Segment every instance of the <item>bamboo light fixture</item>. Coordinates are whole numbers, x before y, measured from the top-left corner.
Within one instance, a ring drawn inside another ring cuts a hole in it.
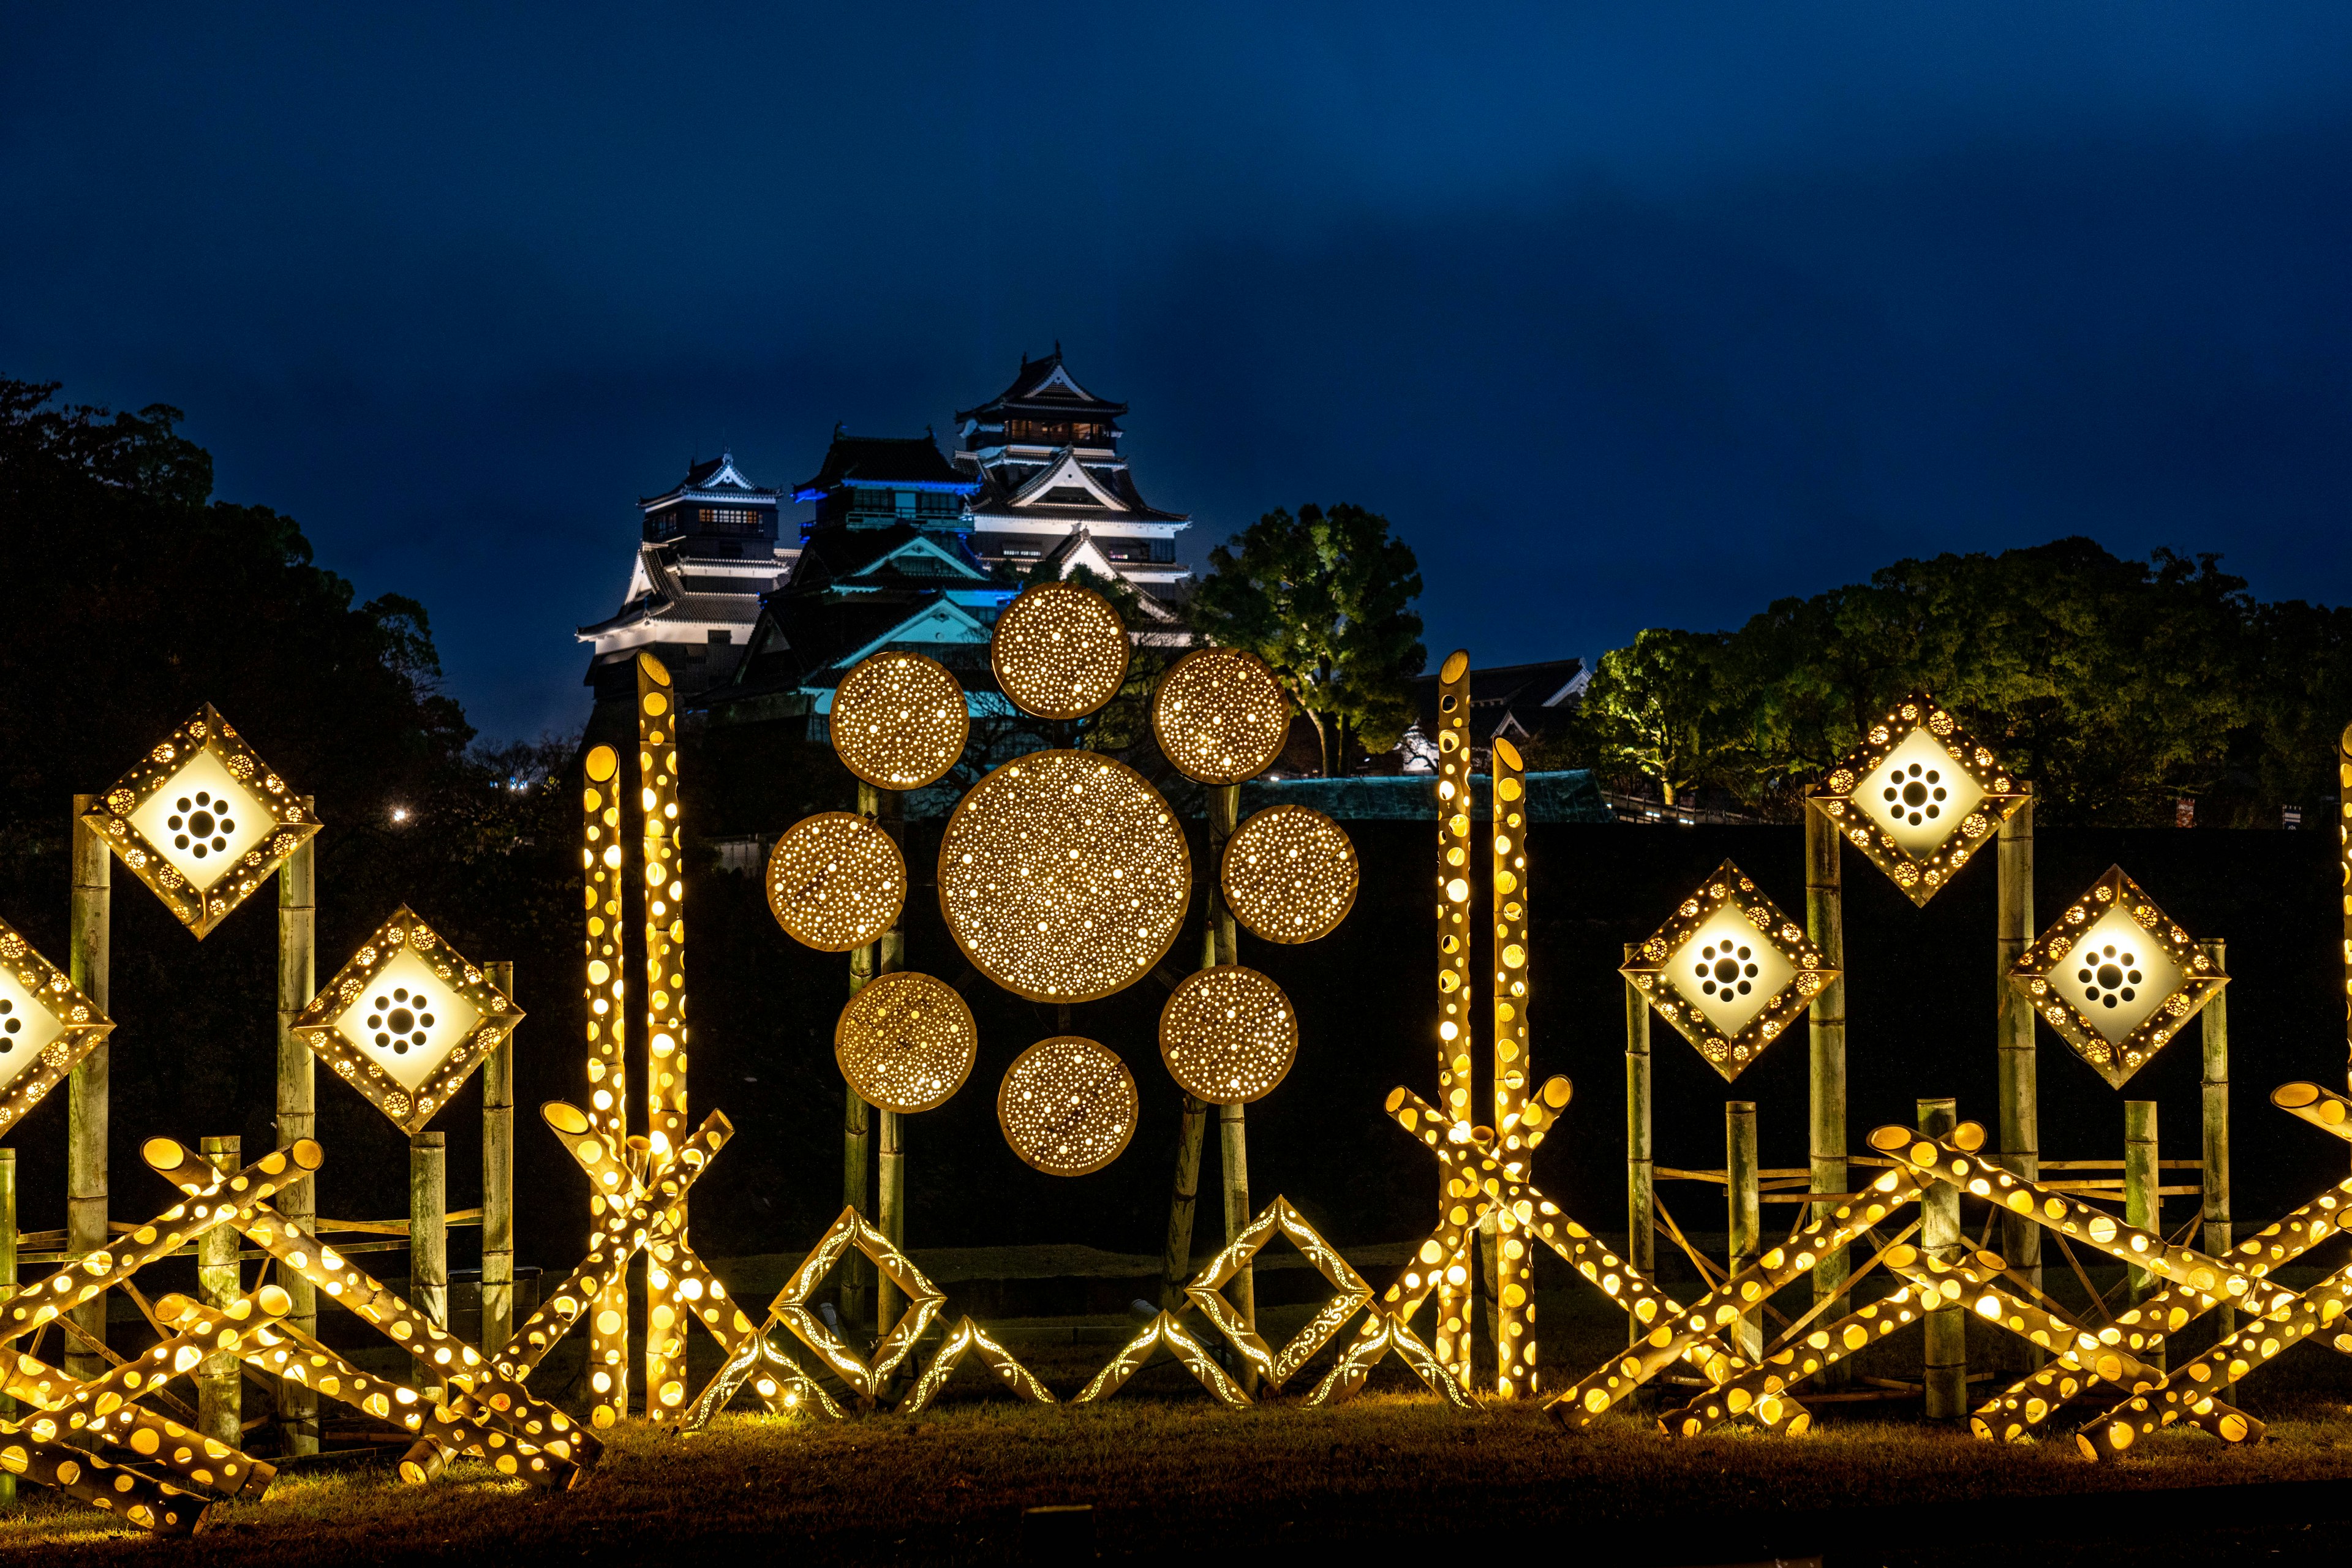
[[[1806,797],[1918,906],[1925,906],[2030,797],[1999,761],[1927,692],[1906,697],[1867,731],[1864,741]]]
[[[908,879],[902,856],[887,833],[871,818],[852,812],[829,812],[805,817],[779,837],[766,868],[770,906],[781,925],[794,939],[817,951],[845,952],[866,945],[895,925],[903,907]]]
[[[1295,1060],[1297,1046],[1297,1017],[1286,995],[1270,977],[1242,965],[1222,965],[1193,972],[1176,985],[1163,1006],[1158,1029],[1162,1058],[1177,1083],[1194,1098],[1213,1104],[1245,1104],[1262,1099],[1281,1082]]]
[[[977,1031],[970,1008],[952,987],[928,974],[906,970],[879,975],[851,997],[837,1019],[835,1046],[837,1064],[845,1079],[866,1102],[903,1115],[930,1110],[946,1103],[968,1078],[976,1055]]]
[[[1096,711],[1116,696],[1126,678],[1130,655],[1127,633],[1117,611],[1098,595],[1070,582],[1051,582],[1026,588],[999,616],[991,641],[991,661],[1002,691],[1024,711],[1048,720],[1073,721]]]
[[[667,668],[649,652],[636,657],[644,927],[646,1136],[653,1150],[672,1151],[688,1136],[689,1028],[687,1020],[682,825],[679,820],[676,697]],[[687,1371],[684,1333],[694,1300],[681,1293],[681,1274],[656,1257],[646,1268],[646,1331],[644,1359],[647,1408],[675,1415],[685,1402]],[[684,1247],[688,1212],[682,1196],[661,1215],[673,1247]]]
[[[1226,1408],[1245,1408],[1254,1403],[1248,1394],[1221,1367],[1197,1338],[1183,1327],[1174,1314],[1163,1310],[1113,1357],[1070,1403],[1074,1406],[1096,1403],[1116,1393],[1150,1361],[1155,1349],[1165,1348]]]
[[[1263,1379],[1267,1392],[1276,1391],[1329,1341],[1339,1329],[1372,1300],[1373,1290],[1332,1247],[1279,1194],[1185,1287],[1186,1295]],[[1274,1352],[1223,1297],[1223,1289],[1277,1233],[1286,1237],[1335,1290],[1281,1351]]]
[[[966,1315],[949,1330],[940,1348],[896,1413],[910,1416],[927,1408],[966,1355],[976,1353],[1018,1399],[1040,1405],[1055,1405],[1054,1396],[1035,1376],[970,1317]]]
[[[406,1133],[416,1134],[448,1102],[484,1058],[509,1036],[524,1016],[488,978],[404,906],[385,921],[296,1017],[292,1029],[313,1053]]]
[[[2215,962],[2118,867],[2112,867],[2040,935],[2009,973],[2009,982],[2090,1067],[2118,1089],[2228,984]]]
[[[1350,911],[1360,885],[1360,868],[1350,839],[1335,820],[1307,806],[1285,804],[1263,809],[1244,821],[1227,841],[1220,864],[1220,885],[1234,917],[1255,936],[1278,943],[1296,944],[1318,940],[1338,928]]]
[[[2338,773],[2339,786],[2338,819],[2342,934],[2341,956],[2347,1054],[2347,1087],[2352,1087],[2352,725],[2348,725],[2339,737]]]
[[[856,777],[877,787],[901,791],[921,788],[941,778],[961,757],[971,731],[965,695],[956,677],[935,661],[917,654],[893,650],[869,656],[843,677],[834,694],[827,729],[836,754]]]
[[[1526,1174],[1529,1072],[1528,965],[1532,946],[1529,923],[1530,881],[1526,849],[1528,810],[1523,761],[1512,741],[1497,734],[1491,744],[1491,889],[1494,966],[1492,980],[1494,1135],[1502,1162],[1517,1174]],[[1538,1355],[1532,1253],[1517,1213],[1500,1206],[1494,1210],[1495,1347],[1497,1367],[1496,1393],[1503,1398],[1525,1397],[1536,1391]],[[1541,1096],[1534,1100],[1537,1127],[1543,1118]]]
[[[1134,1132],[1139,1106],[1137,1088],[1121,1058],[1099,1043],[1078,1036],[1059,1036],[1042,1040],[1024,1050],[1006,1070],[998,1097],[998,1118],[1008,1144],[1029,1165],[1050,1175],[1080,1176],[1100,1170],[1119,1157]]]
[[[0,921],[0,1132],[13,1127],[109,1035],[114,1025],[67,975],[51,964],[5,921]]]
[[[584,760],[583,862],[585,902],[588,1107],[582,1128],[615,1148],[625,1144],[628,1132],[626,1027],[627,984],[623,949],[625,841],[618,753],[608,744],[591,747]],[[623,1274],[606,1282],[591,1318],[588,1377],[593,1423],[608,1428],[628,1406],[628,1282]],[[606,1212],[607,1196],[592,1189],[590,1206],[592,1223]]]
[[[1728,858],[1641,948],[1637,959],[1622,966],[1622,973],[1727,1081],[1734,1079],[1811,1004],[1813,998],[1842,972],[1824,964],[1819,948]]]
[[[845,1207],[788,1280],[771,1305],[770,1321],[782,1322],[830,1366],[869,1408],[884,1389],[890,1375],[913,1350],[944,1303],[944,1294],[853,1205]],[[908,1300],[898,1321],[864,1360],[856,1355],[807,1303],[844,1254],[853,1247],[865,1256]]]
[[[1196,782],[1213,786],[1237,784],[1257,777],[1278,758],[1290,731],[1291,703],[1262,658],[1244,650],[1206,646],[1186,653],[1161,676],[1153,694],[1151,711],[1154,732],[1164,756],[1181,772]]]
[[[964,795],[943,829],[938,860],[939,898],[947,926],[973,966],[1001,986],[1034,1001],[1070,1005],[1112,994],[1150,973],[1170,948],[1181,926],[1192,887],[1187,842],[1166,801],[1139,773],[1106,756],[1076,750],[1052,750],[1023,756],[991,772]]]
[[[291,853],[318,831],[319,823],[284,780],[269,769],[208,703],[150,752],[105,795],[102,810],[91,811],[82,819],[200,940],[270,878]]]
[[[1439,675],[1436,890],[1439,1104],[1466,1128],[1473,1116],[1474,1068],[1472,1031],[1471,902],[1472,811],[1469,714],[1472,700],[1468,651],[1457,648],[1444,660]],[[1472,1386],[1473,1293],[1466,1263],[1447,1268],[1436,1286],[1434,1355],[1460,1387]],[[1444,1217],[1458,1206],[1449,1176],[1440,1171],[1440,1214]]]

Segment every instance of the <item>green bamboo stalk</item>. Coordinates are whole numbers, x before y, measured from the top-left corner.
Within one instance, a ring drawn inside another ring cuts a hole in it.
[[[1627,1155],[1627,1259],[1644,1278],[1655,1279],[1655,1250],[1650,1023],[1648,998],[1629,979],[1623,983],[1625,1031],[1625,1116]],[[1638,1342],[1651,1331],[1628,1313],[1629,1343]],[[1623,947],[1624,963],[1633,963],[1638,950],[1634,943]]]
[[[871,1178],[874,1126],[872,1110],[852,1087],[845,1086],[844,1155],[844,1202],[864,1215],[874,1215]],[[877,1272],[862,1254],[852,1248],[842,1261],[838,1313],[845,1324],[853,1324],[874,1320],[877,1304]],[[877,945],[866,944],[853,950],[849,956],[849,994],[854,996],[871,982],[878,971]],[[880,790],[861,781],[857,786],[857,809],[860,814],[878,820]]]
[[[241,1445],[242,1405],[240,1363],[233,1352],[218,1352],[199,1363],[194,1378],[198,1395],[198,1429],[205,1435],[234,1447]],[[200,1298],[209,1306],[226,1306],[242,1293],[238,1252],[241,1235],[233,1227],[224,1226],[208,1232],[199,1239],[197,1275]],[[240,1137],[204,1137],[201,1152],[216,1172],[231,1176],[242,1168]]]
[[[2009,984],[2008,975],[2034,938],[2033,891],[2034,862],[2032,785],[2022,784],[2030,798],[1997,830],[1998,901],[1995,984],[2000,1159],[2003,1168],[2018,1177],[2039,1180],[2036,1034],[2035,1016],[2028,1001]],[[2042,1229],[2028,1216],[2003,1213],[2001,1254],[2038,1291],[2042,1286]],[[2046,1357],[2038,1346],[2024,1351],[2029,1367],[2038,1369]]]
[[[277,1146],[316,1136],[315,1057],[291,1028],[294,1019],[315,994],[316,837],[296,848],[278,871],[277,1111]],[[294,1457],[317,1453],[320,1436],[317,1391],[304,1384],[282,1380],[278,1388],[277,1412],[287,1453]],[[287,1321],[292,1326],[315,1337],[318,1326],[317,1294],[311,1281],[283,1263],[276,1266],[276,1283],[288,1291],[291,1303]],[[275,1204],[283,1214],[307,1226],[317,1217],[316,1179],[305,1179],[282,1191]],[[305,815],[313,815],[314,800],[304,796]]]
[[[897,1247],[904,1249],[906,1234],[905,1121],[896,1112],[877,1108],[879,1127],[876,1151],[877,1173],[877,1226]],[[872,792],[877,820],[904,857],[904,793],[865,786],[860,795]],[[877,1272],[875,1286],[877,1336],[888,1334],[908,1305],[895,1285]],[[875,974],[895,973],[903,968],[904,930],[896,923],[877,940],[875,948]]]
[[[74,1068],[69,1077],[67,1252],[75,1258],[103,1249],[110,1243],[108,1162],[110,1081],[110,1046],[102,1041]],[[75,795],[70,833],[72,872],[68,938],[68,975],[101,1013],[110,1016],[110,854],[102,838],[85,825],[84,816],[103,805],[100,795]],[[94,1380],[107,1371],[106,1360],[82,1340],[68,1336],[63,1363],[67,1373],[79,1381]],[[102,1294],[67,1314],[87,1337],[102,1344],[106,1332],[107,1297]]]
[[[2210,1256],[2221,1257],[2234,1245],[2231,1206],[2229,1058],[2227,986],[2214,993],[2200,1014],[2202,1037],[2202,1248]],[[2200,943],[2215,972],[2226,973],[2224,942],[2215,939]],[[2235,1308],[2225,1304],[2217,1310],[2218,1338],[2226,1338],[2236,1331]],[[2224,1384],[2221,1397],[2231,1400],[2230,1385]]]
[[[1939,1300],[1925,1314],[1925,1353],[1923,1363],[1925,1414],[1929,1420],[1958,1420],[1969,1415],[1967,1397],[1966,1308],[1962,1301]],[[1955,1262],[1967,1251],[1959,1219],[1958,1190],[1940,1182],[1921,1198],[1920,1249],[1934,1259]],[[1924,1138],[1940,1138],[1951,1134],[1958,1123],[1956,1101],[1949,1098],[1922,1098],[1916,1100],[1917,1128]]]
[[[17,1215],[16,1149],[0,1147],[0,1304],[13,1299],[16,1287]],[[0,1509],[13,1510],[16,1500],[16,1476],[0,1468]],[[14,1398],[0,1394],[0,1418],[13,1422],[18,1411]]]
[[[1835,824],[1815,806],[1804,813],[1808,937],[1821,951],[1824,966],[1842,973],[1825,985],[1809,1008],[1810,1191],[1840,1194],[1850,1190],[1846,1130],[1846,1016],[1843,927],[1842,838]],[[1837,1300],[1823,1315],[1832,1321],[1844,1315],[1851,1258],[1843,1247],[1822,1257],[1812,1273],[1814,1301]],[[1843,1359],[1821,1374],[1823,1387],[1842,1388],[1851,1382],[1852,1363]],[[1812,1205],[1810,1215],[1816,1223],[1829,1219],[1833,1204]]]
[[[417,1311],[445,1330],[449,1323],[446,1236],[446,1139],[445,1133],[426,1131],[411,1135],[409,1248],[411,1264],[409,1302]],[[442,1373],[421,1360],[415,1366],[416,1386],[438,1402],[444,1398]]]
[[[2124,1184],[2126,1224],[2144,1230],[2160,1233],[2160,1198],[2158,1193],[2158,1105],[2155,1100],[2126,1100],[2125,1107],[2126,1131]],[[2152,1291],[2156,1276],[2146,1270],[2127,1265],[2128,1300],[2136,1304]]]
[[[1728,1101],[1726,1106],[1727,1238],[1727,1269],[1734,1276],[1755,1261],[1759,1250],[1760,1215],[1756,1110],[1754,1102]],[[1760,1300],[1754,1310],[1740,1317],[1736,1326],[1738,1346],[1751,1361],[1760,1359],[1763,1342]]]
[[[514,1300],[514,1094],[515,1043],[512,1033],[483,1061],[482,1219],[480,1283],[480,1350],[492,1356],[504,1349],[512,1334]],[[512,998],[515,969],[510,961],[491,961],[482,966],[490,984]]]

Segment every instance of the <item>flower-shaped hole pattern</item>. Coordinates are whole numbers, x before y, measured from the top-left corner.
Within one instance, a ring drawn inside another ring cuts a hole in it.
[[[931,1110],[946,1102],[965,1082],[976,1052],[976,1026],[969,1007],[952,987],[931,976],[912,971],[879,975],[852,997],[839,1016],[835,1039],[836,1060],[846,1081],[868,1103],[902,1114]]]
[[[1196,1099],[1217,1104],[1245,1104],[1262,1099],[1281,1082],[1295,1060],[1297,1044],[1297,1016],[1286,996],[1271,978],[1244,966],[1228,965],[1196,971],[1177,985],[1163,1008],[1159,1030],[1162,1058],[1177,1083]]]
[[[1164,756],[1189,778],[1210,785],[1233,785],[1256,777],[1278,757],[1288,734],[1291,704],[1262,659],[1244,650],[1212,647],[1187,652],[1161,679],[1153,696],[1151,721]]]
[[[1098,595],[1072,583],[1050,583],[1028,588],[1001,613],[991,640],[992,663],[1002,690],[1025,711],[1050,720],[1074,720],[1096,711],[1117,694],[1126,677],[1129,655],[1128,635],[1116,611]]]
[[[1135,1083],[1120,1057],[1097,1042],[1079,1036],[1050,1037],[1026,1049],[1009,1068],[1000,1089],[997,1111],[1007,1142],[1024,1162],[1045,1173],[1076,1177],[1099,1170],[1119,1156],[1134,1132],[1139,1100]]]
[[[785,931],[799,942],[818,951],[846,952],[871,942],[895,924],[903,906],[907,879],[903,859],[895,843],[874,821],[852,812],[819,813],[797,823],[779,839],[767,866],[770,906]]]
[[[954,675],[930,658],[895,650],[876,655],[859,663],[842,679],[835,692],[827,726],[837,755],[856,776],[880,788],[912,791],[935,782],[955,765],[963,752],[970,729],[964,693]]]
[[[1225,900],[1241,923],[1261,939],[1291,945],[1318,940],[1338,927],[1352,908],[1361,872],[1349,838],[1336,821],[1306,806],[1284,805],[1263,809],[1242,823],[1227,842],[1219,871]]]

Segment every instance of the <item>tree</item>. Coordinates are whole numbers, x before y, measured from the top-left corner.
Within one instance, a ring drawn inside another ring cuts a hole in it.
[[[1209,554],[1213,574],[1199,585],[1188,609],[1192,628],[1212,641],[1257,653],[1317,730],[1324,776],[1332,776],[1350,738],[1370,752],[1394,746],[1413,716],[1412,681],[1426,665],[1420,616],[1409,607],[1423,586],[1412,550],[1391,534],[1384,516],[1342,502],[1328,509],[1304,504],[1296,516],[1278,508]]]
[[[1674,806],[1680,793],[1711,780],[1737,738],[1727,734],[1719,713],[1719,671],[1726,638],[1721,635],[1646,628],[1629,647],[1610,650],[1601,658],[1585,694],[1581,720],[1602,762],[1637,770],[1656,783],[1665,805]]]

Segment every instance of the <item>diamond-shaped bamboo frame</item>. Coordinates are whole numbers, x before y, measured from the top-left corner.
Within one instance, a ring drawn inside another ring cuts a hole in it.
[[[2034,941],[2010,972],[2009,982],[2078,1055],[2113,1087],[2119,1089],[2225,986],[2229,977],[2179,924],[2170,920],[2119,866],[2112,866]],[[2137,1026],[2113,1046],[2047,978],[2071,953],[2080,934],[2117,906],[2126,909],[2183,976],[2180,985]]]
[[[853,1205],[844,1210],[770,1305],[770,1321],[780,1321],[830,1366],[868,1407],[884,1391],[889,1379],[943,1306],[945,1296]],[[806,1304],[844,1252],[855,1246],[908,1300],[897,1324],[875,1349],[870,1361],[860,1361]]]
[[[405,1132],[414,1136],[446,1105],[486,1057],[506,1040],[525,1016],[512,1002],[406,906],[401,906],[304,1008],[290,1026],[310,1050]],[[413,1094],[340,1034],[333,1021],[404,951],[412,952],[480,1016],[467,1037],[450,1050]]]
[[[1822,812],[1841,834],[1889,878],[1917,906],[1924,907],[2030,797],[2022,784],[1930,694],[1920,690],[1905,698],[1865,733],[1864,740],[1805,795],[1810,807]],[[1942,841],[1925,858],[1912,856],[1853,800],[1864,781],[1914,733],[1924,729],[1983,793],[1985,798],[1953,824]]]
[[[1276,1392],[1373,1298],[1373,1289],[1307,1223],[1283,1196],[1277,1195],[1185,1288],[1186,1295],[1258,1373],[1266,1392]],[[1223,1288],[1255,1258],[1278,1229],[1337,1291],[1277,1353],[1222,1296]]]
[[[40,1060],[11,1080],[0,1097],[0,1133],[7,1131],[33,1109],[116,1026],[65,973],[52,965],[13,928],[0,921],[0,963],[64,1024],[64,1032],[43,1047]]]
[[[201,940],[261,887],[292,852],[318,831],[320,823],[279,776],[272,772],[208,702],[130,770],[104,795],[102,807],[87,813],[81,821],[102,837],[118,857]],[[228,773],[275,815],[277,826],[263,843],[242,856],[230,871],[200,896],[130,819],[150,797],[166,786],[198,752],[210,752]]]
[[[1620,971],[1657,1011],[1728,1081],[1735,1079],[1809,1008],[1822,988],[1843,972],[1825,963],[1822,952],[1733,861],[1727,859],[1641,947],[1637,959],[1623,965]],[[1667,961],[1721,909],[1736,906],[1761,938],[1776,947],[1796,973],[1735,1035],[1726,1035],[1700,1008],[1662,993]]]

